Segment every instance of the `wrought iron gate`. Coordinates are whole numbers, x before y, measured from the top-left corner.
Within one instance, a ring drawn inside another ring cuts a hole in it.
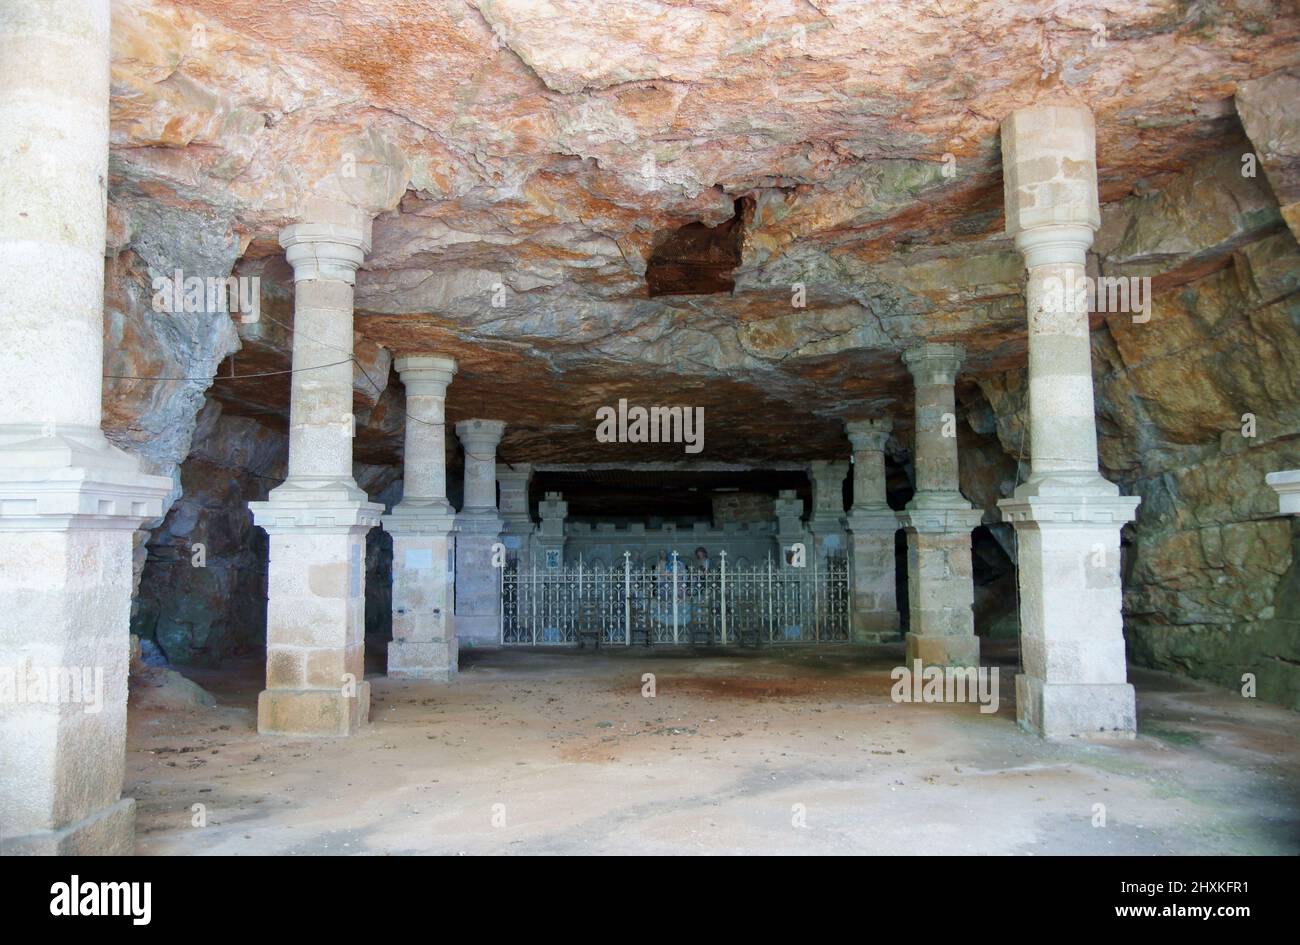
[[[850,635],[848,564],[844,560],[811,561],[807,567],[793,567],[768,560],[765,565],[730,567],[722,554],[718,567],[708,571],[685,569],[685,563],[674,557],[665,568],[632,565],[630,553],[625,553],[623,567],[593,568],[582,565],[521,570],[512,562],[501,573],[501,640],[503,644],[554,645],[578,643],[580,637],[597,633],[605,644],[696,644],[848,642]]]

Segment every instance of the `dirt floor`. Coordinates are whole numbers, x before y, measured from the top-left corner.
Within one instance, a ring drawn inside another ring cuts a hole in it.
[[[372,725],[347,740],[258,737],[253,706],[262,683],[261,662],[248,661],[221,672],[186,672],[217,698],[218,706],[185,708],[133,693],[126,792],[138,801],[138,854],[830,853],[915,854],[1300,854],[1300,715],[1167,674],[1135,670],[1140,734],[1134,742],[1045,743],[1014,725],[1015,651],[986,646],[986,659],[1002,664],[999,713],[981,715],[976,705],[893,704],[889,671],[902,661],[901,647],[738,650],[469,651],[454,684],[394,681],[382,676],[383,651],[371,645]],[[642,697],[644,673],[655,674],[656,697]],[[1093,826],[1103,804],[1106,824]]]

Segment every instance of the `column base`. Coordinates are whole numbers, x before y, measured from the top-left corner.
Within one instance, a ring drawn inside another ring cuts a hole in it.
[[[461,513],[456,520],[455,602],[454,619],[455,633],[461,647],[499,647],[501,639],[500,614],[500,569],[493,564],[492,546],[499,540],[502,522],[494,509],[470,509]]]
[[[979,666],[980,640],[972,635],[967,636],[925,635],[909,632],[906,636],[906,666],[914,665],[914,660],[920,660],[923,667],[932,666]]]
[[[454,637],[448,640],[434,641],[414,641],[394,639],[389,643],[387,661],[387,675],[392,678],[407,679],[421,679],[448,682],[454,679],[458,671],[458,640]]]
[[[260,692],[258,702],[258,734],[322,737],[351,735],[369,722],[370,686],[367,681],[357,681],[355,695],[348,696],[338,689],[268,689]]]
[[[0,856],[129,856],[135,853],[135,800],[130,798],[123,799],[74,823],[59,829],[0,839]]]
[[[897,612],[887,613],[854,613],[852,623],[852,642],[860,644],[897,643],[901,638],[900,618]]]
[[[455,619],[456,635],[459,645],[475,649],[497,647],[501,645],[501,629],[499,615],[466,615],[456,614]]]
[[[1135,691],[1132,685],[1126,683],[1078,684],[1049,683],[1027,674],[1016,675],[1017,720],[1022,728],[1046,738],[1133,739],[1136,733]]]

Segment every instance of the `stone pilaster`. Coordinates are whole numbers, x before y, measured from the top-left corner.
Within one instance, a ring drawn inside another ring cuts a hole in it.
[[[453,622],[454,554],[454,512],[447,500],[446,481],[445,397],[458,365],[452,359],[428,355],[398,357],[394,363],[405,388],[406,408],[403,498],[381,522],[393,539],[392,581],[393,637],[388,649],[387,670],[391,677],[448,680],[458,671],[458,648]]]
[[[1017,714],[1021,725],[1044,736],[1131,737],[1136,730],[1134,691],[1127,681],[1121,607],[1120,529],[1134,518],[1139,498],[1125,497],[1099,474],[1087,307],[1077,290],[1085,274],[1085,255],[1099,224],[1093,118],[1086,108],[1048,106],[1017,110],[1002,125],[1006,227],[1027,265],[1031,474],[1012,497],[998,504],[1017,532],[1023,674],[1017,677]]]
[[[353,408],[352,365],[346,358],[353,346],[353,291],[355,273],[370,245],[370,219],[351,208],[321,206],[308,221],[285,228],[279,239],[294,270],[295,288],[288,478],[263,501],[249,503],[256,524],[267,531],[270,541],[268,585],[267,687],[258,698],[258,729],[262,734],[347,735],[369,721],[369,685],[364,679],[365,534],[379,522],[384,506],[369,502],[352,477]]]
[[[498,463],[496,467],[500,512],[503,523],[502,540],[509,554],[516,558],[521,569],[528,569],[531,561],[532,542],[535,526],[530,513],[529,498],[529,487],[532,476],[532,464],[511,464]]]
[[[547,492],[543,502],[539,503],[539,511],[541,523],[535,538],[537,567],[548,567],[548,560],[563,564],[565,541],[565,521],[569,507],[559,492]],[[555,554],[549,555],[552,550]]]
[[[915,441],[914,458],[916,491],[902,518],[908,535],[908,592],[910,628],[906,638],[908,666],[918,659],[927,665],[977,666],[980,644],[974,633],[971,530],[982,521],[982,513],[972,508],[960,493],[954,385],[965,351],[960,345],[926,344],[906,351],[903,357],[915,384]]]
[[[1300,470],[1286,470],[1266,474],[1266,483],[1279,495],[1279,513],[1286,515],[1300,515]]]
[[[841,461],[812,461],[808,473],[811,484],[812,508],[807,528],[812,534],[815,550],[821,560],[830,557],[844,557],[847,553],[843,491],[844,480],[848,473],[848,463]]]
[[[456,432],[462,444],[464,455],[464,503],[456,521],[457,534],[456,547],[455,621],[457,638],[461,646],[493,646],[500,644],[500,569],[493,564],[493,547],[499,540],[503,523],[498,513],[496,490],[496,465],[495,452],[505,428],[505,422],[472,418],[456,424]]]
[[[883,417],[846,423],[846,430],[853,449],[853,503],[847,519],[851,538],[852,560],[852,604],[853,638],[855,642],[885,642],[897,639],[900,626],[896,585],[895,536],[900,523],[898,513],[889,508],[886,499],[886,477],[884,451],[892,428],[892,419]]]
[[[777,524],[778,557],[775,561],[778,565],[786,560],[793,545],[799,543],[807,544],[808,538],[803,522],[804,504],[795,490],[781,490],[774,504],[774,512]],[[812,549],[805,549],[808,554],[812,554]]]
[[[13,695],[0,704],[0,854],[133,854],[135,801],[121,796],[125,757],[133,532],[145,521],[159,517],[172,480],[143,474],[137,459],[111,445],[101,431],[103,308],[109,89],[109,0],[56,4],[27,0],[6,0],[0,10],[0,246],[5,288],[0,293],[0,606],[5,616],[0,636],[0,668]]]

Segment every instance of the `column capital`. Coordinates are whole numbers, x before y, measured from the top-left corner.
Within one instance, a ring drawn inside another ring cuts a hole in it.
[[[467,450],[480,456],[485,456],[494,452],[502,437],[506,424],[502,421],[479,419],[469,419],[455,423],[455,432]]]
[[[356,273],[371,247],[371,225],[368,219],[360,218],[346,222],[304,222],[291,225],[280,231],[279,242],[286,252],[286,259],[294,269],[294,282],[311,281],[339,281],[355,285]]]
[[[407,393],[418,395],[445,396],[447,386],[451,383],[457,371],[457,363],[454,359],[431,355],[407,355],[395,358],[394,363]]]
[[[814,460],[809,462],[809,475],[815,478],[834,478],[838,482],[842,482],[848,472],[848,462],[843,460]]]
[[[845,422],[845,430],[854,451],[866,450],[883,451],[893,428],[892,417],[885,415],[878,418],[865,419]]]
[[[1025,260],[1026,267],[1031,269],[1038,266],[1056,264],[1074,264],[1080,266],[1086,265],[1086,254],[1093,242],[1094,230],[1086,225],[1061,223],[1037,226],[1031,229],[1022,230],[1015,234],[1014,244]]]
[[[496,463],[496,477],[499,481],[517,483],[530,481],[533,473],[533,466],[529,463],[518,463],[514,464]]]
[[[950,385],[954,384],[966,353],[964,347],[959,344],[926,343],[904,351],[902,358],[917,385],[945,384]]]

